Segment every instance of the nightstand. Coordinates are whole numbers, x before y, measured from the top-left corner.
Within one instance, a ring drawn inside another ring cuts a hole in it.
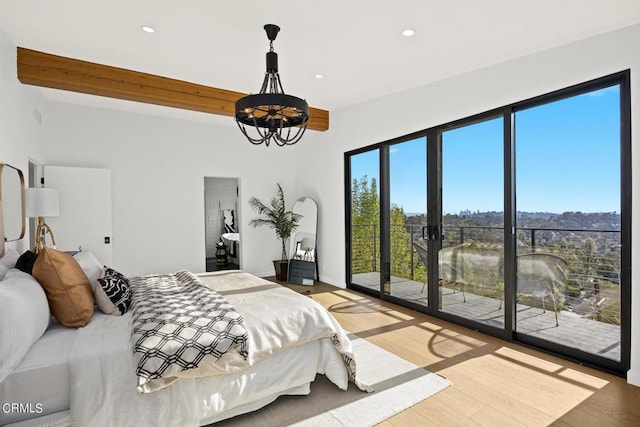
[[[314,284],[316,263],[312,262],[294,259],[289,260],[288,282],[293,284],[313,286]]]

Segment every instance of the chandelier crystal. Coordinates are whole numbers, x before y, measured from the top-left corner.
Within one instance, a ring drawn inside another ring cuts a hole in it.
[[[273,48],[273,43],[280,29],[277,25],[267,24],[264,28],[270,43],[270,50],[266,54],[266,72],[260,91],[256,94],[251,94],[241,98],[235,103],[235,118],[240,129],[247,139],[253,144],[258,145],[264,143],[267,147],[273,140],[278,146],[292,145],[298,142],[306,130],[308,119],[308,105],[306,101],[295,96],[284,94],[278,71],[278,57]]]

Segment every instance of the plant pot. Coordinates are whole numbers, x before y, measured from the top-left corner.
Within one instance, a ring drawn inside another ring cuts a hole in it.
[[[288,261],[286,260],[274,260],[273,262],[275,271],[276,279],[276,280],[281,281],[287,281],[288,275]]]

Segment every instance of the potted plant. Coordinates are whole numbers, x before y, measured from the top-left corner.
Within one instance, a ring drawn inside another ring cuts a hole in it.
[[[262,226],[266,226],[275,230],[276,237],[281,240],[282,246],[281,260],[273,260],[277,280],[283,281],[287,280],[288,267],[287,244],[288,240],[299,224],[302,215],[286,209],[285,201],[283,191],[279,183],[277,185],[278,189],[278,193],[271,201],[269,207],[253,196],[249,201],[250,206],[259,214],[263,217],[251,220],[249,224],[254,227]]]

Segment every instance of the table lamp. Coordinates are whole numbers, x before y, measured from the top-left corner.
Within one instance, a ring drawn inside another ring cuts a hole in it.
[[[25,195],[26,215],[29,217],[38,218],[38,223],[35,236],[35,244],[33,252],[38,253],[46,246],[46,234],[49,233],[51,237],[53,248],[57,247],[56,246],[54,235],[51,229],[44,221],[44,217],[58,217],[59,213],[58,190],[49,188],[26,188]]]

